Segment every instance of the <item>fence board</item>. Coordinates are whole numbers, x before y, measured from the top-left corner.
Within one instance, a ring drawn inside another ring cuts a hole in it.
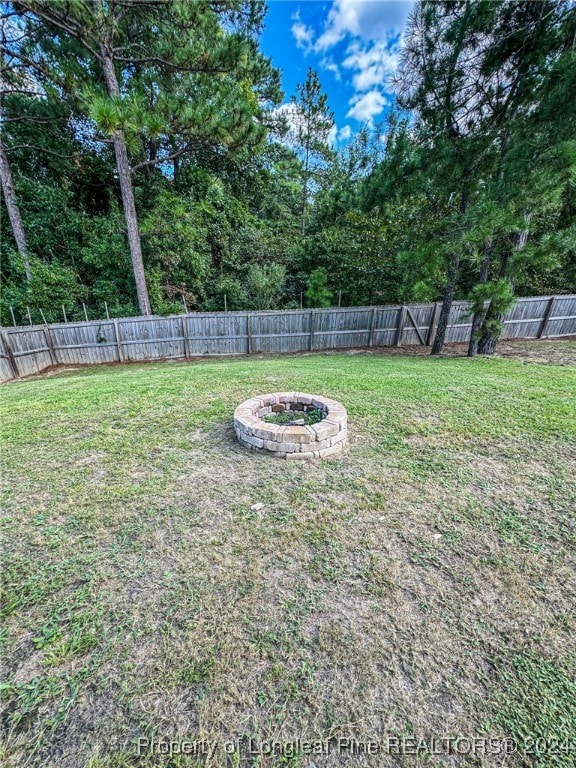
[[[541,323],[549,301],[549,297],[535,297],[537,298],[524,299],[517,302],[507,314],[504,323],[502,338],[507,339],[523,338],[527,339],[532,338],[537,338]]]
[[[10,364],[8,357],[4,355],[0,355],[0,381],[6,381],[14,378],[14,373]]]
[[[349,307],[333,309],[217,313],[194,313],[165,317],[140,317],[34,326],[2,328],[3,343],[0,347],[0,381],[14,378],[14,364],[20,376],[37,373],[51,365],[55,358],[59,364],[94,364],[110,362],[259,353],[275,353],[371,346],[392,346],[397,342],[407,344],[431,343],[438,318],[438,303],[403,306]],[[534,338],[549,338],[576,335],[576,295],[547,296],[519,298],[504,319],[502,339]],[[468,342],[471,328],[471,313],[467,302],[457,301],[452,305],[446,337],[446,343]]]

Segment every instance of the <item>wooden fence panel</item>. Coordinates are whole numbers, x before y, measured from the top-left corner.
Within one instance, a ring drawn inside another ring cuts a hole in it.
[[[7,356],[1,355],[0,358],[0,382],[7,381],[15,377],[11,366]]]
[[[166,359],[181,358],[185,356],[183,323],[181,315],[163,318],[157,317],[132,318],[119,320],[117,325],[120,336],[120,343],[125,361],[135,361],[147,359]]]
[[[391,346],[395,344],[398,328],[399,321],[402,313],[402,308],[398,306],[385,306],[376,308],[376,313],[375,324],[373,334],[373,346]]]
[[[189,351],[190,356],[213,356],[239,354],[247,354],[248,344],[247,319],[248,313],[223,313],[207,314],[190,314],[186,316],[188,329]]]
[[[18,374],[16,363],[11,351],[7,348],[5,339],[3,334],[0,334],[0,382],[2,382],[15,378]]]
[[[560,296],[556,296],[554,302],[553,308],[545,330],[544,337],[561,337],[565,336],[576,335],[576,297]]]
[[[428,304],[426,305],[415,305],[406,307],[408,311],[405,320],[402,338],[402,343],[408,345],[425,344],[434,311],[434,304]]]
[[[80,324],[61,324],[49,326],[53,347],[59,364],[92,364],[113,362],[119,360],[115,337],[114,322],[107,321],[92,322]]]
[[[446,343],[461,343],[468,342],[472,325],[472,319],[468,302],[460,301],[455,301],[452,306],[449,317],[449,321],[446,336]]]
[[[5,381],[17,374],[21,376],[35,374],[54,364],[89,364],[198,356],[293,352],[313,350],[429,343],[433,336],[432,322],[437,322],[438,304],[256,312],[198,313],[166,317],[138,317],[2,329],[0,348],[0,380]],[[503,339],[576,336],[576,295],[519,298],[504,320]],[[471,328],[471,314],[468,302],[458,301],[453,303],[446,338],[447,343],[468,341]]]
[[[6,381],[14,378],[14,374],[8,356],[0,353],[0,381]]]
[[[367,346],[370,330],[372,313],[371,308],[349,308],[316,310],[314,314],[314,329],[312,349],[316,350],[342,348],[350,348]]]
[[[296,352],[309,350],[311,313],[309,309],[305,311],[284,311],[260,313],[252,313],[251,332],[252,348],[253,352],[269,353]]]
[[[53,363],[47,343],[43,326],[32,326],[26,327],[5,329],[4,333],[7,341],[10,345],[17,365],[20,376],[32,375],[50,367]]]
[[[503,339],[523,339],[537,338],[542,319],[550,297],[537,297],[533,298],[520,299],[507,314],[504,323],[502,334]]]

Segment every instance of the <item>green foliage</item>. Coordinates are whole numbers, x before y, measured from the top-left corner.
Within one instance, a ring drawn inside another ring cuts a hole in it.
[[[209,218],[204,205],[189,196],[178,195],[170,190],[162,190],[156,199],[154,206],[142,220],[141,228],[144,253],[148,264],[154,265],[157,271],[159,283],[165,283],[163,290],[168,298],[173,298],[178,295],[185,297],[187,304],[190,308],[198,308],[203,300],[206,281],[209,271],[211,254],[208,239]],[[160,311],[158,301],[152,302],[156,312]]]
[[[502,279],[476,285],[472,290],[470,296],[471,304],[471,308],[473,312],[481,311],[486,301],[490,301],[494,310],[499,313],[506,313],[513,305],[515,300],[514,293],[508,281]]]
[[[249,296],[253,308],[259,310],[267,310],[277,308],[277,304],[284,288],[285,278],[285,266],[272,262],[263,265],[255,264],[250,265],[247,273],[246,282]]]
[[[311,274],[307,282],[306,297],[307,306],[320,308],[325,307],[329,307],[331,303],[332,295],[327,285],[327,277],[326,270],[321,267],[317,267]]]
[[[305,236],[307,225],[307,212],[310,194],[316,190],[326,164],[332,157],[329,141],[330,131],[334,125],[334,115],[328,106],[327,96],[323,93],[317,73],[310,66],[305,82],[297,86],[297,96],[293,96],[291,100],[293,107],[291,118],[292,125],[290,139],[301,160],[301,178],[302,182],[301,201],[301,234]]]
[[[503,328],[503,316],[515,304],[515,297],[513,289],[509,282],[503,278],[485,283],[480,283],[474,286],[471,293],[471,312],[482,313],[487,302],[490,306],[490,311],[486,316],[480,334],[483,337],[499,338]]]
[[[226,306],[229,311],[239,311],[251,308],[247,290],[241,281],[232,277],[225,276],[215,282],[211,297],[206,300],[205,307],[206,311],[222,311]]]
[[[62,320],[62,304],[71,316],[79,302],[86,297],[87,289],[78,282],[78,276],[72,268],[58,263],[47,263],[35,258],[31,259],[32,271],[32,280],[28,282],[21,277],[20,258],[12,251],[7,254],[8,259],[13,258],[18,264],[15,276],[6,280],[3,287],[1,300],[2,324],[12,325],[11,306],[19,323],[28,323],[27,308],[30,308],[33,323],[42,323],[41,309],[49,322],[57,322]]]
[[[305,425],[310,425],[321,422],[325,417],[325,412],[318,408],[311,408],[310,410],[304,411],[284,411],[276,413],[265,414],[262,418],[265,422],[281,425],[287,425],[292,424],[295,420],[304,421]]]
[[[11,323],[10,306],[20,322],[26,322],[26,307],[53,320],[83,316],[82,301],[92,317],[104,317],[104,302],[113,316],[136,314],[138,307],[111,134],[121,129],[127,143],[145,270],[153,311],[160,314],[191,310],[223,310],[236,310],[299,307],[303,292],[309,306],[328,306],[335,295],[348,305],[442,300],[453,258],[458,257],[453,296],[492,303],[481,334],[497,334],[512,291],[526,295],[576,291],[576,146],[573,127],[576,119],[574,50],[571,46],[576,23],[565,2],[536,4],[422,3],[416,6],[396,84],[399,101],[384,126],[361,129],[345,147],[329,145],[334,119],[317,73],[310,69],[287,110],[273,111],[280,98],[278,73],[257,47],[265,6],[241,0],[210,5],[176,1],[128,5],[75,3],[65,8],[85,34],[85,41],[70,33],[54,34],[54,14],[64,9],[61,3],[46,4],[46,19],[39,21],[32,1],[18,2],[20,32],[5,44],[3,77],[15,90],[4,93],[2,145],[6,145],[33,270],[29,284],[4,208],[0,217],[2,260],[1,322]],[[112,95],[104,89],[97,44],[103,31],[130,52],[131,62],[115,62],[121,93]],[[279,142],[281,114],[289,114],[291,128]],[[486,243],[492,243],[485,275],[481,275]],[[495,83],[509,80],[514,87],[497,90]],[[25,92],[30,83],[38,83],[38,91]]]

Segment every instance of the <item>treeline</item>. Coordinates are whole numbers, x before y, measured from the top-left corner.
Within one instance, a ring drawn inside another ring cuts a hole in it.
[[[2,77],[2,323],[28,322],[28,307],[34,321],[84,317],[103,317],[105,305],[111,315],[164,314],[187,310],[258,309],[428,301],[443,301],[434,352],[441,350],[451,302],[456,298],[472,299],[475,313],[470,353],[494,351],[503,315],[516,296],[576,291],[576,13],[571,2],[421,2],[414,10],[406,32],[401,64],[393,85],[398,101],[384,126],[363,128],[343,148],[333,145],[334,119],[316,72],[310,71],[289,104],[283,106],[278,72],[258,48],[266,5],[246,0],[189,3],[176,0],[75,0],[27,0],[3,4]]]

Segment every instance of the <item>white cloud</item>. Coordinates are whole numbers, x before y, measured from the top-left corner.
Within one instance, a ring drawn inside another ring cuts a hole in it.
[[[338,135],[338,139],[339,141],[343,141],[348,140],[351,136],[352,130],[351,132],[351,127],[349,125],[345,125],[339,130]]]
[[[357,41],[348,46],[346,58],[342,62],[342,66],[355,72],[353,79],[353,84],[356,91],[362,92],[367,91],[377,86],[385,86],[388,79],[397,69],[399,58],[399,52],[397,46],[390,47],[386,42],[378,42],[370,46],[363,46]]]
[[[378,41],[384,39],[390,39],[399,35],[404,27],[413,2],[406,0],[334,0],[326,21],[324,30],[316,42],[315,47],[318,51],[325,51],[332,47],[349,35],[353,37],[358,37],[365,41]]]
[[[337,64],[331,59],[325,57],[321,62],[322,68],[333,73],[335,77],[335,79],[339,81],[341,79],[341,75],[340,70]]]
[[[349,103],[352,106],[346,116],[357,119],[358,121],[367,123],[373,126],[373,118],[380,114],[385,106],[388,102],[385,96],[379,90],[373,90],[361,95],[359,93],[351,99]]]
[[[314,29],[308,26],[303,22],[301,20],[299,11],[291,16],[294,23],[291,28],[292,35],[295,39],[297,47],[304,49],[306,53],[311,50],[314,36]]]
[[[297,21],[291,26],[291,31],[296,41],[297,48],[302,48],[306,50],[310,49],[314,34],[314,30],[310,27],[306,26],[302,21]]]

